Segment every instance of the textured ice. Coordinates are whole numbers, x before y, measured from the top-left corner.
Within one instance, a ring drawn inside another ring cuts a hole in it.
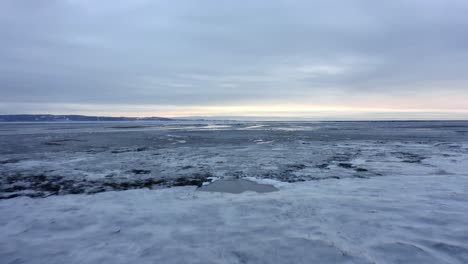
[[[259,194],[252,192],[233,194],[196,191],[195,187],[181,187],[154,191],[146,189],[101,193],[93,195],[68,195],[34,199],[22,197],[0,201],[0,263],[239,263],[464,263],[468,263],[468,176],[415,175],[376,177],[365,179],[332,179],[293,183],[282,183],[279,191]]]
[[[8,123],[0,124],[0,199],[22,195],[40,197],[57,194],[78,193],[93,193],[105,191],[141,188],[160,188],[185,185],[200,185],[213,179],[250,177],[291,182],[337,178],[370,177],[390,175],[455,175],[466,174],[468,149],[467,144],[468,122],[315,122],[311,123],[259,122],[186,123],[168,122],[124,123],[84,123],[14,124]]]
[[[0,198],[0,225],[0,263],[311,263],[468,263],[468,122],[338,122],[334,123],[230,122],[92,123],[0,124]],[[274,186],[278,191],[262,193],[248,191],[240,193],[202,192],[196,187],[206,188],[226,181],[241,182],[246,180]]]

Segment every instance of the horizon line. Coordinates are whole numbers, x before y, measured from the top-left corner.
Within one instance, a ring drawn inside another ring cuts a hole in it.
[[[114,115],[103,115],[95,114],[97,115],[79,114],[62,114],[40,113],[38,114],[28,113],[22,114],[0,114],[0,116],[76,116],[87,117],[110,118],[120,118],[139,119],[152,118],[173,119],[165,121],[195,121],[199,120],[204,121],[264,121],[262,122],[288,121],[292,122],[296,121],[331,122],[419,122],[442,121],[459,121],[461,122],[468,121],[468,118],[464,119],[456,118],[452,119],[444,118],[446,119],[438,118],[412,118],[408,117],[404,118],[374,118],[376,119],[368,118],[347,118],[331,117],[327,118],[309,117],[279,116],[224,116],[220,115],[204,116],[185,116],[173,117],[153,115],[151,116],[136,116]],[[113,122],[111,121],[102,121],[99,120],[95,121],[68,121],[71,122]],[[43,121],[46,122],[68,122],[66,121]],[[0,121],[1,122],[22,122],[20,121]],[[22,121],[25,122],[42,122],[39,120],[37,121]],[[148,121],[157,121],[157,120],[145,120]],[[127,120],[130,121],[139,121],[137,120]],[[158,120],[163,122],[165,120]]]

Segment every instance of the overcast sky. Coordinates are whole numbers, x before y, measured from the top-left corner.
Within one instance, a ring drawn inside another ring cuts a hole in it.
[[[139,116],[277,116],[287,117],[380,119],[405,118],[468,119],[468,0],[392,0],[384,1],[366,0],[354,1],[332,0],[266,1],[178,0],[163,1],[149,0],[1,0],[0,8],[0,113],[70,113]]]

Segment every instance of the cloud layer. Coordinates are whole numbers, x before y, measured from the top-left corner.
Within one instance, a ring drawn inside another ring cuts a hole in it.
[[[221,106],[236,107],[235,115],[254,115],[253,107],[283,106],[286,113],[303,115],[325,109],[354,109],[361,112],[395,111],[432,112],[463,115],[468,113],[468,2],[463,0],[440,1],[436,0],[354,1],[285,1],[199,1],[101,0],[53,0],[49,1],[7,0],[0,2],[0,106],[0,112],[83,112],[90,109],[98,113],[119,114],[162,114],[183,115],[187,114],[228,115],[233,113]],[[276,112],[260,111],[262,116]]]

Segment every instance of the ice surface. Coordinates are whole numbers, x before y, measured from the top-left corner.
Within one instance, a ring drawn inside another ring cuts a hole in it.
[[[0,263],[305,263],[468,263],[468,122],[247,122],[164,122],[100,123],[0,124],[0,199],[0,232]],[[234,179],[237,183],[254,182],[275,187],[278,191],[262,193],[248,191],[236,194],[217,192],[199,192],[197,186],[217,186]]]
[[[184,123],[171,122],[99,123],[0,124],[0,199],[22,195],[42,197],[50,195],[74,193],[93,193],[105,191],[145,188],[159,188],[186,185],[200,185],[213,179],[230,177],[272,179],[288,182],[293,182],[333,178],[366,177],[393,175],[465,175],[468,164],[468,149],[467,144],[468,122],[318,122],[308,123],[260,122]]]
[[[200,192],[193,187],[181,187],[155,191],[146,189],[101,193],[93,195],[69,195],[35,199],[24,197],[0,201],[0,263],[233,263],[468,263],[468,176],[379,176],[367,179],[334,179],[284,184],[279,191],[259,194],[251,192],[235,194]]]

